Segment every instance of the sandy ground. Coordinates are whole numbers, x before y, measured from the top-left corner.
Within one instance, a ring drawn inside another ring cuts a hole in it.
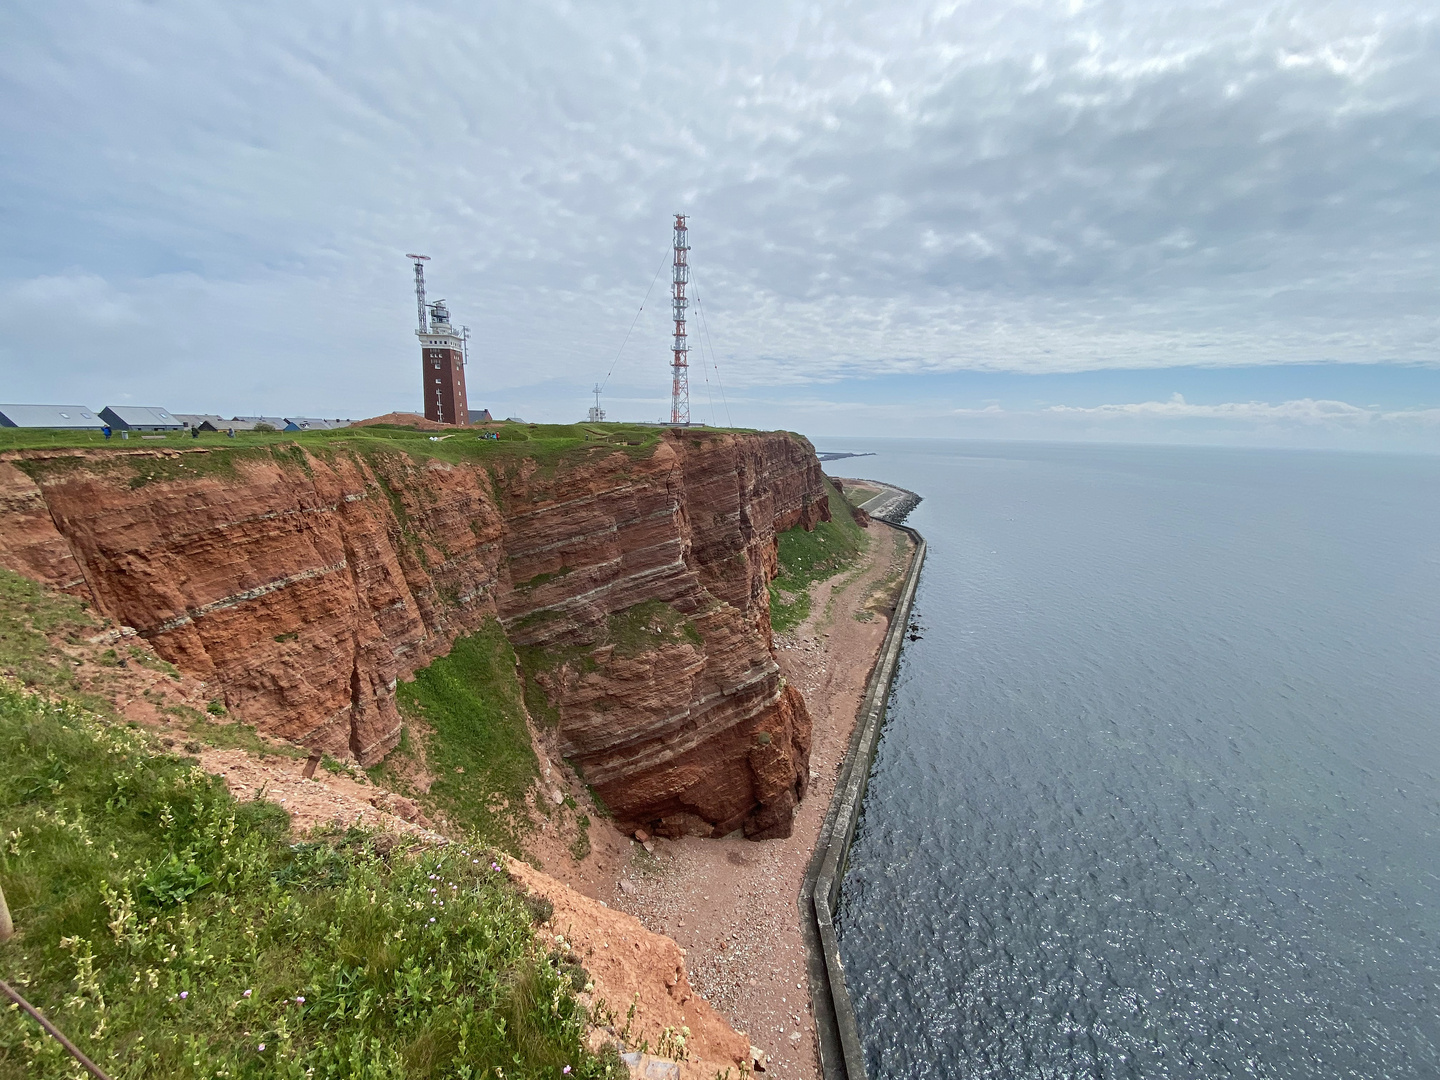
[[[828,806],[867,682],[888,625],[888,610],[910,556],[911,544],[904,534],[877,523],[870,525],[871,546],[859,566],[814,588],[811,617],[792,634],[775,636],[782,673],[803,692],[814,723],[810,789],[797,814],[791,838],[756,843],[744,839],[652,841],[653,854],[633,843],[630,865],[611,903],[637,916],[647,928],[674,938],[686,951],[691,980],[697,990],[768,1056],[768,1076],[818,1080],[819,1070],[804,947],[799,924],[799,889]]]

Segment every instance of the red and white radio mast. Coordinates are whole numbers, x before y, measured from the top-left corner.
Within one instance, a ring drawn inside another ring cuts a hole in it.
[[[688,425],[690,420],[688,377],[688,347],[686,333],[686,310],[688,303],[685,290],[688,282],[688,232],[685,215],[676,213],[674,227],[674,254],[672,288],[672,312],[674,323],[674,332],[672,368],[672,402],[670,424]]]

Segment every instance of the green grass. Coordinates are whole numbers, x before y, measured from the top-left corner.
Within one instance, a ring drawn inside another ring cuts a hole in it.
[[[777,537],[779,572],[769,586],[771,623],[776,632],[788,631],[803,622],[810,613],[810,586],[832,576],[852,563],[869,543],[864,531],[856,524],[843,498],[826,478],[825,490],[830,499],[833,521],[820,523],[810,533],[798,526]]]
[[[67,596],[48,591],[38,584],[8,570],[0,569],[0,671],[17,677],[27,684],[58,690],[71,690],[76,684],[73,662],[50,643],[50,635],[76,637],[93,635],[98,628],[81,603]]]
[[[530,458],[545,466],[598,445],[608,445],[640,459],[650,456],[665,430],[657,427],[621,424],[586,425],[504,424],[498,427],[499,440],[482,439],[480,430],[436,433],[388,425],[306,432],[241,432],[233,439],[221,434],[204,434],[193,440],[188,433],[168,433],[158,439],[142,439],[138,433],[123,441],[117,436],[106,442],[100,433],[28,429],[0,429],[0,450],[80,448],[108,451],[144,482],[232,469],[235,463],[246,458],[267,458],[302,469],[309,468],[303,450],[320,456],[340,450],[367,451],[399,450],[420,457],[433,457],[456,462],[467,460],[504,462]],[[135,452],[155,449],[202,452],[182,454],[181,458],[153,458]],[[44,470],[74,467],[63,458],[28,464]]]
[[[622,1075],[584,1050],[584,1014],[570,990],[573,972],[537,944],[526,900],[478,849],[405,847],[388,838],[350,830],[291,844],[284,811],[270,803],[234,801],[221,782],[180,759],[153,752],[145,737],[69,704],[32,696],[7,683],[0,694],[0,875],[19,934],[0,948],[4,975],[117,1080],[189,1078],[408,1078],[493,1076],[549,1078]],[[13,1007],[0,1012],[0,1079],[74,1078],[78,1072],[57,1043]]]
[[[471,830],[486,842],[518,855],[525,821],[523,809],[526,795],[540,774],[526,723],[521,684],[516,675],[516,656],[498,621],[491,619],[476,633],[456,639],[448,656],[436,659],[396,690],[402,714],[422,721],[432,732],[423,750],[425,763],[435,778],[425,799],[433,808],[444,812],[452,823]]]
[[[697,646],[702,645],[702,638],[696,626],[680,612],[664,601],[653,600],[643,602],[611,615],[607,620],[604,643],[614,645],[617,656],[632,656],[669,644],[688,642]]]

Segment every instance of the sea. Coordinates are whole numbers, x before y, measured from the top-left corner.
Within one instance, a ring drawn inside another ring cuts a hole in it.
[[[872,1078],[1440,1078],[1440,456],[905,440],[820,442],[820,450],[875,450],[875,456],[827,462],[831,475],[880,478],[924,496],[909,518],[930,546],[842,891],[840,947]]]

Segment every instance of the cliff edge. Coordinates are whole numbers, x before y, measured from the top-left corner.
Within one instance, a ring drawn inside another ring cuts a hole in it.
[[[395,686],[491,619],[498,619],[520,659],[530,713],[620,820],[665,834],[785,836],[808,777],[810,722],[803,700],[782,678],[771,649],[767,583],[774,574],[776,533],[830,518],[820,467],[807,441],[785,433],[672,432],[617,443],[599,431],[591,445],[528,449],[462,435],[440,444],[421,438],[347,436],[252,446],[11,451],[0,455],[0,565],[84,599],[101,615],[138,630],[163,658],[205,683],[234,715],[265,732],[368,765],[382,759],[401,736]]]

